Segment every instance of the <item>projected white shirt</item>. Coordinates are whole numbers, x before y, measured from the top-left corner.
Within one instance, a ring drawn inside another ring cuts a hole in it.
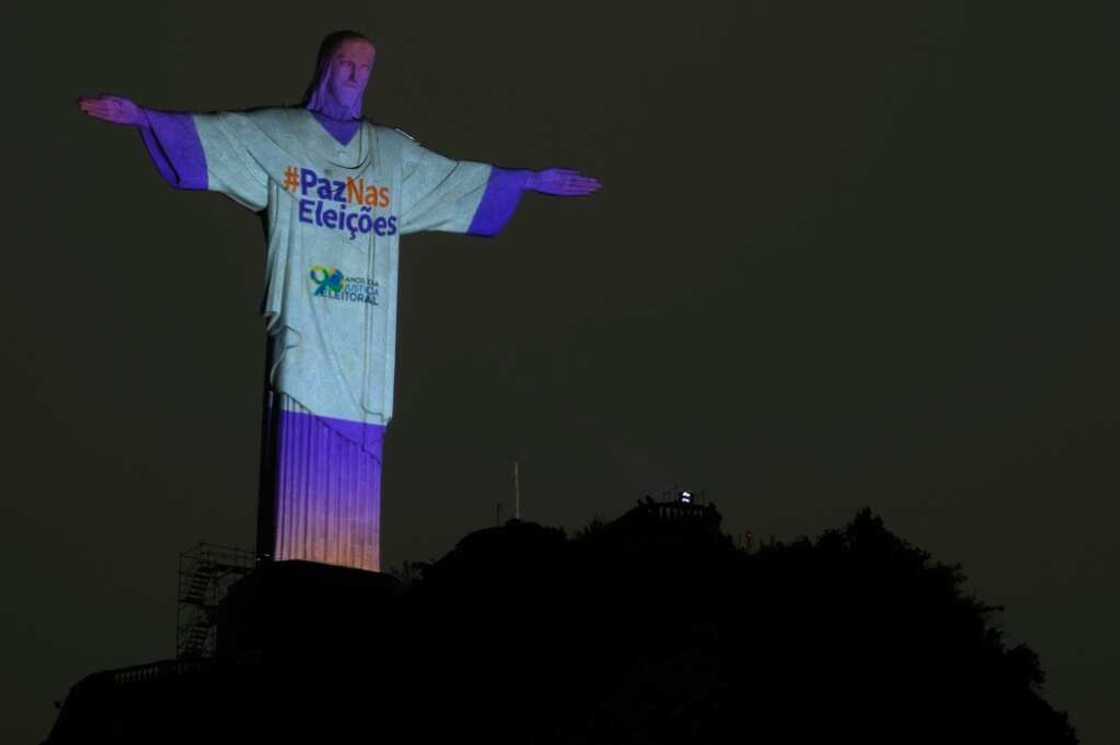
[[[271,385],[317,415],[387,425],[393,413],[399,236],[425,230],[466,232],[487,188],[491,165],[449,159],[425,149],[397,130],[364,122],[347,145],[341,145],[306,109],[277,109],[192,115],[205,156],[209,189],[221,192],[254,211],[267,210],[266,286],[262,309],[273,347]]]

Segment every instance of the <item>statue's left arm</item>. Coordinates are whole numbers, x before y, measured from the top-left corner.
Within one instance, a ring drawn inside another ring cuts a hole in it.
[[[402,234],[431,230],[463,233],[491,237],[501,232],[515,213],[524,191],[532,191],[557,196],[586,196],[602,187],[597,180],[570,170],[553,169],[537,172],[529,170],[501,168],[482,163],[451,160],[409,141],[401,148],[404,159],[404,181],[402,187]]]

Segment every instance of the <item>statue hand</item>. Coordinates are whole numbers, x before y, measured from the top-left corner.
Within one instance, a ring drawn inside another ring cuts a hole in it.
[[[130,99],[114,96],[101,95],[94,97],[78,97],[79,108],[88,115],[101,120],[122,125],[136,126],[145,124],[147,120],[142,109]]]
[[[599,190],[601,186],[600,182],[595,178],[583,176],[577,171],[561,169],[549,169],[538,172],[529,172],[525,188],[546,194],[558,196],[584,196]]]

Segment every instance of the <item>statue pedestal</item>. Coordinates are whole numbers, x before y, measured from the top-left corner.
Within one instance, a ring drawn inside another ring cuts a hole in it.
[[[400,590],[399,581],[389,575],[350,568],[303,561],[276,561],[262,564],[232,586],[218,608],[216,618],[216,659],[235,661],[321,659],[328,656],[361,654],[383,644],[390,619],[391,598]]]

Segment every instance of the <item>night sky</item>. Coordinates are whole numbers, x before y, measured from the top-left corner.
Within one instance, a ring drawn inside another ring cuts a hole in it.
[[[177,553],[203,540],[251,548],[255,535],[265,337],[259,315],[265,245],[258,217],[219,194],[175,192],[160,179],[135,132],[85,118],[75,97],[114,92],[156,109],[202,111],[299,102],[324,34],[348,26],[371,34],[379,51],[364,111],[452,157],[524,168],[571,167],[602,179],[605,190],[585,201],[528,195],[507,231],[495,240],[429,233],[402,240],[396,412],[387,440],[382,545],[386,564],[437,558],[468,532],[494,524],[497,501],[512,509],[512,461],[520,460],[523,518],[576,530],[593,517],[616,518],[644,494],[687,485],[717,503],[729,533],[788,539],[842,525],[864,504],[881,514],[890,529],[944,561],[961,563],[982,600],[1006,606],[1004,630],[1040,653],[1049,701],[1069,711],[1086,744],[1120,741],[1114,700],[1120,664],[1117,527],[1120,480],[1117,194],[1115,19],[1067,5],[1050,16],[1015,2],[696,2],[655,11],[646,3],[336,3],[243,3],[38,5],[8,19],[4,223],[7,229],[2,356],[7,487],[0,508],[5,742],[38,742],[71,684],[90,672],[174,656]]]

